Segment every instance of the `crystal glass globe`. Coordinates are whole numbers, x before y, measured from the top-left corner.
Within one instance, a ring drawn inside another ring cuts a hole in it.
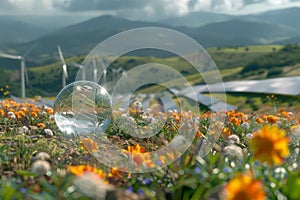
[[[106,89],[94,82],[86,81],[77,81],[68,85],[58,94],[54,103],[54,118],[56,123],[60,130],[64,133],[66,137],[79,136],[84,136],[92,134],[103,134],[108,127],[110,122],[112,118],[112,105],[110,96],[106,90]]]

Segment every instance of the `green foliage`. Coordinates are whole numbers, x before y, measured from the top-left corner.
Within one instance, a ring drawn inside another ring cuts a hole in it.
[[[294,172],[290,173],[288,177],[287,182],[284,186],[283,184],[282,190],[283,192],[288,198],[289,199],[293,200],[300,199],[300,189],[299,191],[300,185],[300,172],[298,171],[299,172]]]
[[[300,45],[286,45],[285,47],[280,50],[276,52],[273,52],[265,56],[262,56],[255,59],[253,61],[246,65],[242,71],[244,74],[250,71],[253,71],[261,69],[270,69],[276,67],[281,67],[294,65],[300,62],[300,57],[298,56],[300,52]]]
[[[277,77],[279,75],[283,72],[282,69],[278,68],[274,68],[274,69],[269,70],[267,74],[267,78]]]
[[[282,48],[282,46],[278,45],[263,45],[259,46],[248,46],[248,51],[244,51],[246,47],[242,46],[229,47],[217,48],[208,48],[207,50],[208,52],[216,63],[219,69],[236,68],[241,66],[245,66],[253,60],[266,55],[272,52],[273,52],[274,47],[276,50]]]

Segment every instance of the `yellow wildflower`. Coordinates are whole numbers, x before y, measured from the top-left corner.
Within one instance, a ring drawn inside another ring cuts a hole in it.
[[[277,164],[277,165],[282,163],[285,157],[289,156],[289,147],[288,149],[289,138],[285,136],[285,131],[278,128],[277,126],[265,125],[261,130],[256,133],[253,134],[253,138],[250,142],[250,147],[253,152],[255,159],[256,159],[262,162],[266,162],[269,164]]]
[[[87,165],[81,165],[77,166],[67,166],[67,171],[70,172],[75,175],[80,176],[87,172],[89,172],[93,173],[97,175],[101,178],[105,178],[106,176],[106,174],[100,169],[98,169],[94,167]]]
[[[262,200],[266,199],[266,196],[264,191],[262,187],[263,185],[261,181],[253,179],[252,175],[246,174],[240,174],[235,177],[229,181],[225,187],[226,195],[226,200]]]

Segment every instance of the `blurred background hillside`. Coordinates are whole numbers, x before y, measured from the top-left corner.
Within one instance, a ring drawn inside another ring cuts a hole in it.
[[[78,1],[73,0],[67,1],[53,0],[46,3],[42,1],[5,1],[1,2],[0,17],[0,53],[4,54],[24,56],[28,73],[28,82],[26,82],[26,96],[33,97],[37,95],[55,97],[62,87],[62,72],[61,63],[56,47],[60,45],[67,63],[77,63],[81,64],[85,57],[96,45],[109,37],[122,31],[140,27],[164,27],[179,31],[193,38],[205,48],[216,63],[221,72],[224,80],[259,79],[300,75],[299,62],[300,44],[300,1],[256,1],[252,0],[244,1],[206,1],[196,0],[172,2],[164,1],[145,1],[129,0],[126,5],[123,1]],[[179,59],[174,55],[157,51],[138,51],[124,56],[112,63],[111,68],[127,70],[135,66],[151,62],[166,64],[175,68],[195,84],[203,83],[202,79],[194,76],[195,71],[190,69],[185,62]],[[0,57],[0,89],[9,84],[11,94],[20,96],[20,61]],[[74,81],[78,68],[69,65],[67,84]],[[112,79],[115,75],[111,74],[107,76]]]

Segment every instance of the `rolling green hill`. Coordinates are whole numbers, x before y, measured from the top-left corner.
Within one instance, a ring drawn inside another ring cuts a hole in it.
[[[279,45],[260,45],[256,46],[242,46],[228,47],[208,48],[207,50],[210,55],[220,69],[233,68],[244,66],[252,61],[257,58],[260,57],[264,56],[270,53],[275,52],[283,48],[283,46]]]
[[[300,63],[300,56],[299,58],[300,50],[300,46],[298,45],[286,45],[286,46],[278,51],[270,53],[270,54],[256,58],[245,66],[241,73],[245,75],[258,72],[258,71],[262,72],[268,70],[269,77],[270,76],[274,75],[278,75],[282,72],[284,72],[284,67],[289,66],[294,66]]]
[[[208,52],[216,63],[225,81],[241,79],[259,79],[268,77],[300,75],[300,71],[299,68],[300,62],[297,55],[299,55],[299,46],[295,45],[279,46],[281,45],[266,45],[262,46],[253,46],[217,48],[207,48]],[[29,82],[26,87],[27,89],[27,96],[33,96],[37,95],[46,96],[56,96],[61,88],[61,80],[62,74],[60,62],[55,62],[51,64],[33,68],[29,68]],[[123,56],[115,61],[109,68],[117,68],[121,67],[127,70],[139,65],[149,63],[158,63],[173,67],[175,69],[189,80],[193,84],[203,83],[202,77],[196,73],[194,69],[185,61],[177,57],[159,58],[155,57],[127,56]],[[10,85],[12,94],[19,96],[20,91],[19,68],[14,69],[5,69],[0,75],[0,88],[8,84]],[[77,72],[77,68],[70,66],[68,68],[69,76],[68,83],[74,82]],[[80,56],[66,58],[67,63],[76,62],[81,63],[84,57]],[[290,61],[281,66],[271,65],[272,62],[279,63],[283,57],[288,57]],[[255,63],[260,61],[259,70],[256,69],[248,71],[246,70]],[[109,71],[107,79],[110,80],[113,75]]]

